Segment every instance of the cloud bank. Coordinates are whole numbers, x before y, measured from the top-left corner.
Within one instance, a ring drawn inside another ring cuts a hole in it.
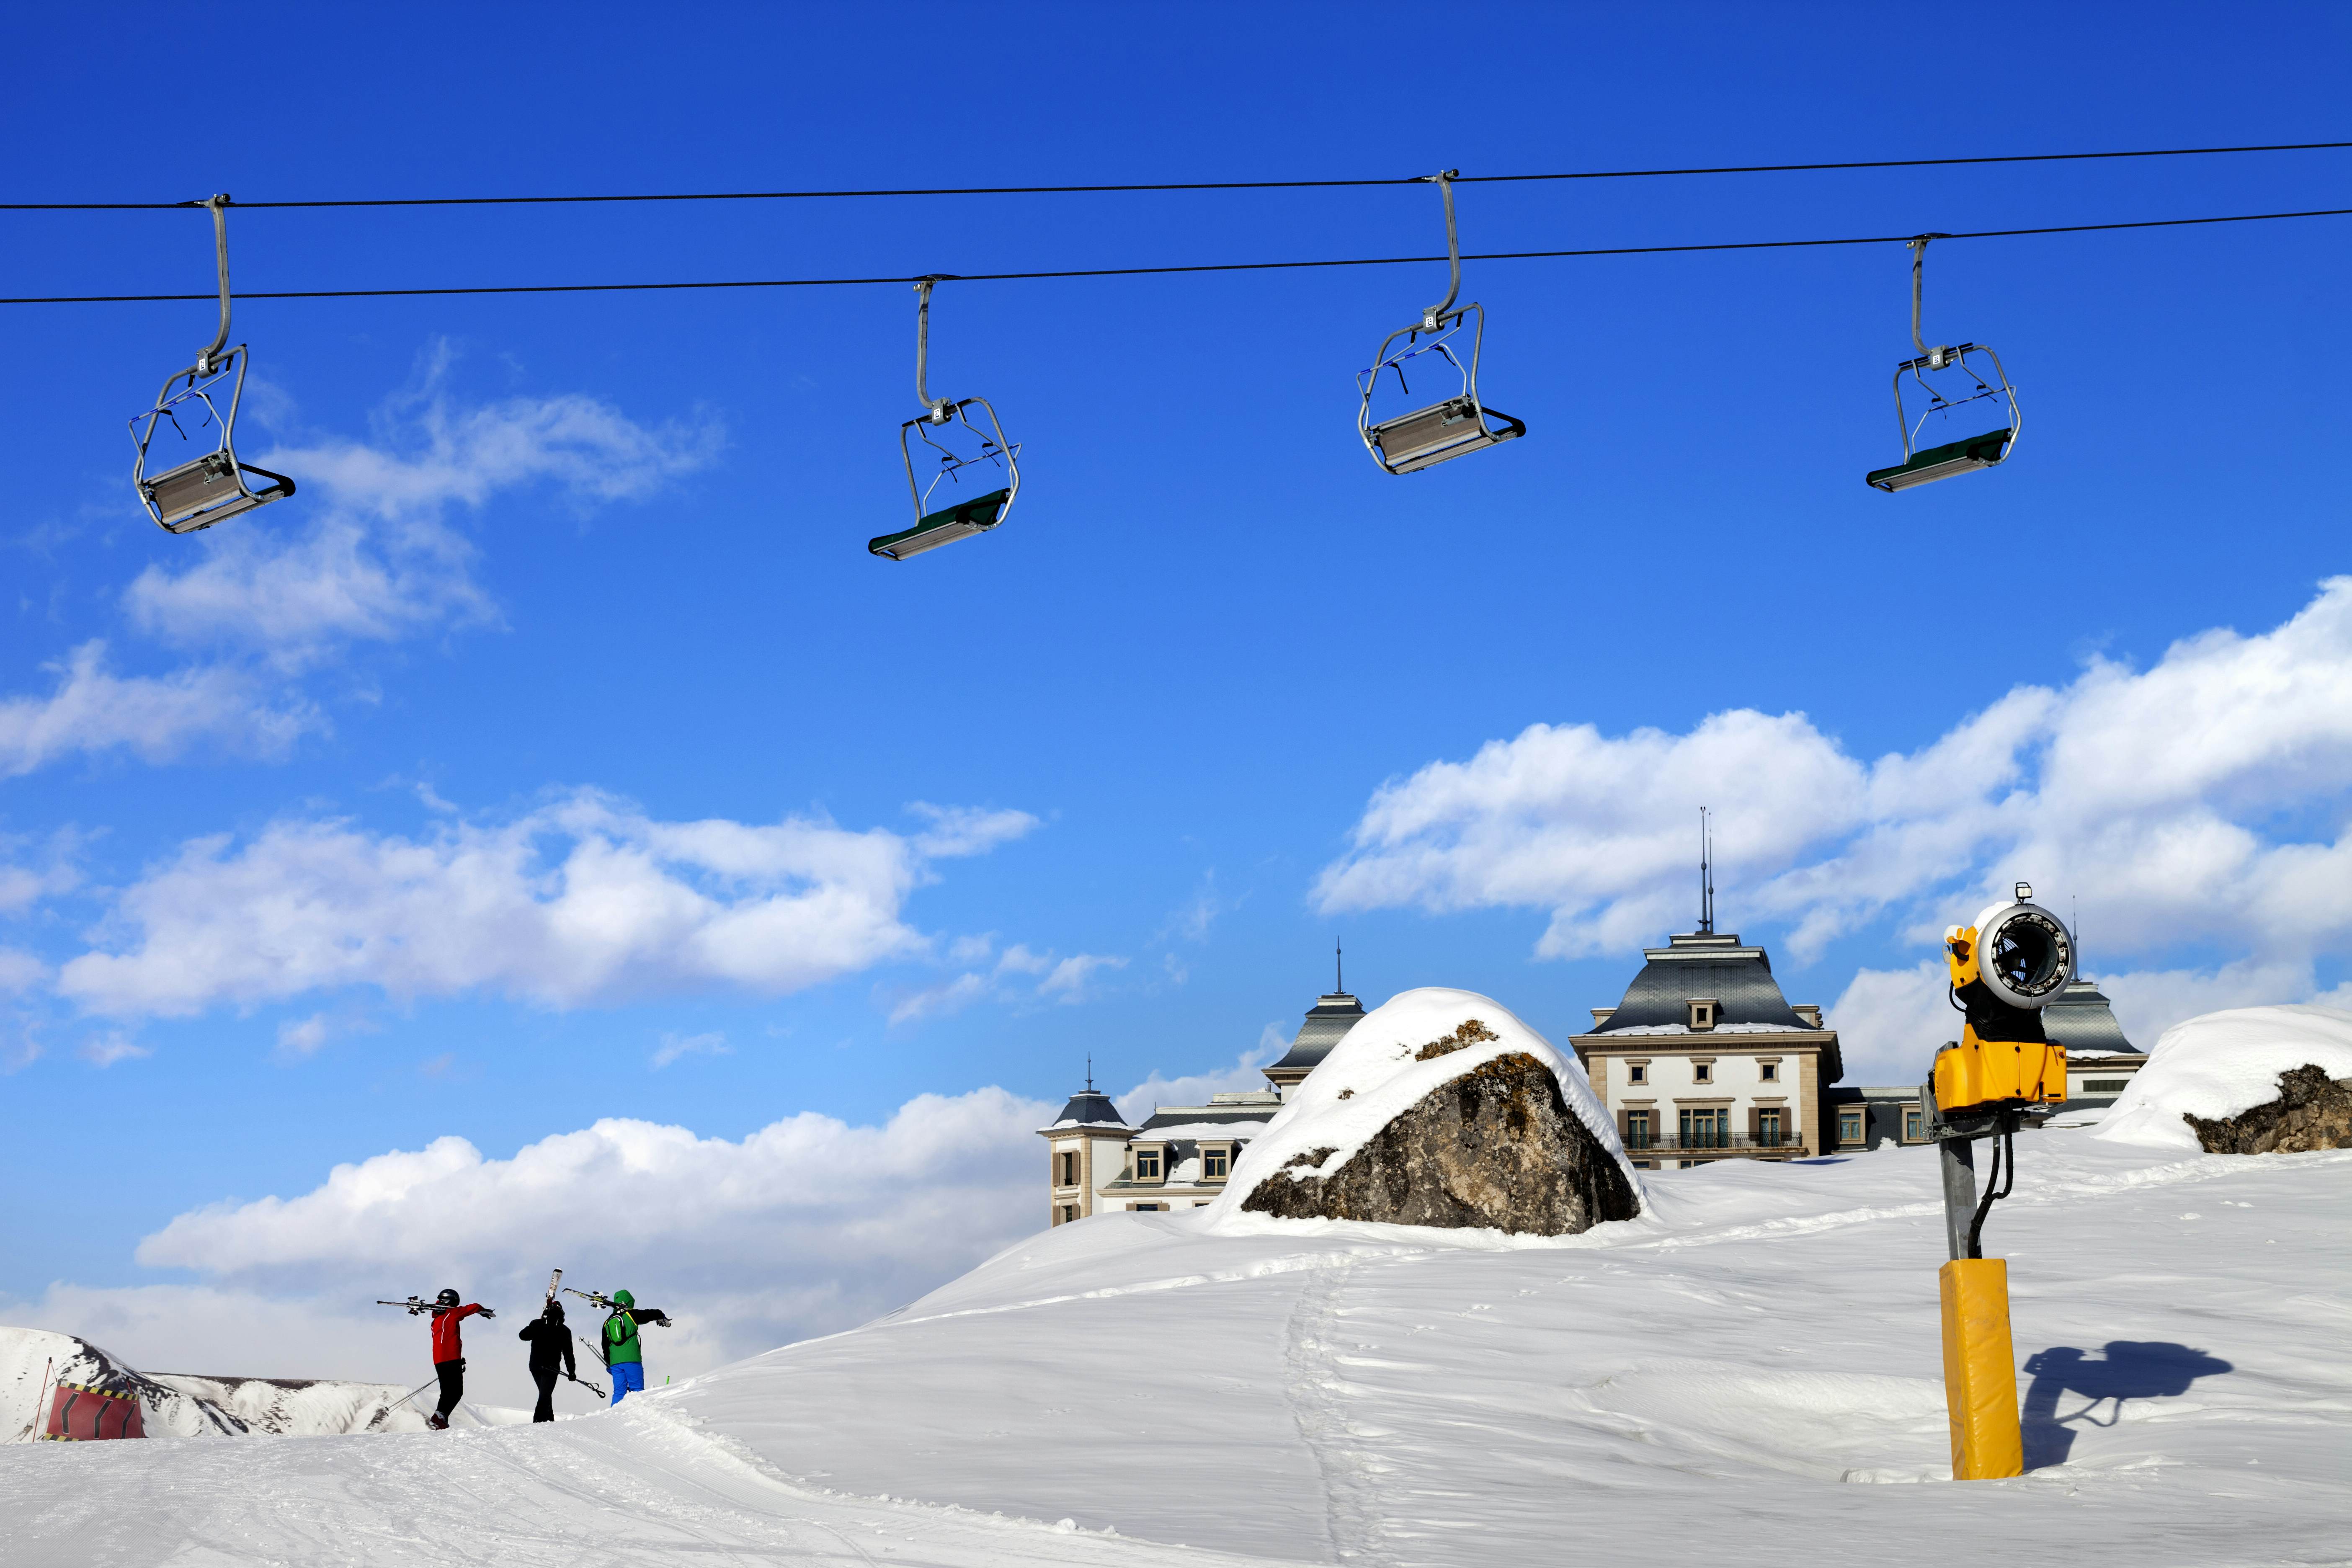
[[[772,995],[795,991],[926,948],[926,940],[901,918],[905,900],[940,858],[979,854],[1036,826],[1026,813],[921,807],[929,826],[913,835],[844,828],[822,819],[790,816],[772,824],[660,821],[602,792],[577,789],[507,821],[446,820],[417,838],[373,833],[341,820],[283,818],[246,840],[224,834],[193,840],[121,894],[104,930],[111,939],[62,964],[56,989],[88,1012],[114,1016],[186,1016],[220,1004],[250,1005],[347,986],[372,986],[401,1000],[486,990],[559,1008],[717,984]]]
[[[2176,643],[2147,670],[2098,658],[2064,688],[2018,687],[1919,751],[1861,761],[1801,713],[1719,712],[1683,735],[1647,729],[1612,738],[1591,725],[1535,725],[1461,762],[1435,762],[1376,791],[1354,830],[1352,849],[1321,873],[1315,900],[1327,913],[1405,906],[1437,912],[1503,906],[1547,911],[1539,955],[1627,952],[1688,919],[1697,806],[1716,808],[1725,900],[1745,921],[1785,923],[1801,961],[1869,921],[1891,916],[1928,936],[2014,879],[2078,901],[2095,953],[2151,955],[2215,947],[2223,956],[2302,965],[2352,933],[2352,842],[2343,831],[2352,795],[2352,578],[2334,578],[2297,616],[2257,637],[2218,628]]]

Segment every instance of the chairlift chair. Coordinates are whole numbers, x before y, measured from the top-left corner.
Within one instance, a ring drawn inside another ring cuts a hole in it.
[[[168,377],[151,409],[129,421],[137,453],[132,479],[143,507],[161,528],[176,534],[197,531],[247,510],[296,493],[292,479],[241,461],[234,451],[234,427],[249,357],[246,344],[226,347],[232,317],[225,215],[230,197],[220,194],[200,204],[211,212],[215,224],[220,294],[220,320],[215,338],[191,367]],[[217,429],[214,448],[150,477],[147,469],[160,424],[168,421],[184,441],[190,438],[182,414]],[[269,482],[257,490],[247,480],[248,474]]]
[[[899,561],[996,528],[1009,512],[1019,489],[1018,445],[1006,442],[992,405],[983,396],[955,400],[929,398],[927,386],[928,315],[932,288],[942,277],[918,279],[918,394],[926,412],[901,425],[901,451],[916,519],[914,527],[869,540],[870,553]],[[928,510],[940,483],[961,484],[963,468],[993,466],[1007,477],[1004,487]],[[919,479],[911,448],[918,439],[939,458],[927,484]],[[966,456],[944,438],[961,432],[971,455]],[[970,411],[976,406],[986,416],[986,427],[975,422]]]
[[[1360,395],[1358,429],[1369,453],[1388,473],[1405,475],[1525,435],[1524,422],[1482,404],[1476,383],[1486,320],[1482,305],[1475,301],[1456,309],[1461,279],[1459,251],[1451,185],[1459,170],[1447,170],[1429,178],[1440,187],[1445,212],[1451,282],[1446,299],[1424,310],[1421,321],[1385,337],[1374,365],[1358,375]],[[1459,392],[1437,403],[1374,423],[1371,416],[1372,399],[1382,372],[1394,371],[1399,387],[1410,392],[1404,371],[1408,362],[1430,354],[1450,365],[1459,379]],[[1452,343],[1467,321],[1472,327],[1471,353],[1465,365]],[[1407,340],[1402,350],[1396,349],[1399,337]]]
[[[1866,483],[1890,494],[1932,481],[2000,465],[2010,457],[2022,421],[2017,399],[1997,353],[1989,347],[1969,342],[1929,348],[1920,331],[1924,255],[1928,243],[1940,235],[1925,235],[1907,242],[1914,254],[1912,333],[1920,356],[1899,363],[1894,376],[1894,390],[1905,453],[1904,463],[1867,473]],[[2008,411],[2007,425],[1980,434],[1922,448],[1915,445],[1929,416],[1948,418],[1958,410],[1977,402],[1989,402]],[[1927,379],[1927,373],[1958,370],[1969,383],[1952,395]],[[1906,377],[1927,403],[1915,421],[1904,397]]]

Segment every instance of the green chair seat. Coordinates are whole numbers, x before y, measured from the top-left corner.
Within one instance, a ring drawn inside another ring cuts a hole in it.
[[[1866,483],[1889,493],[2000,463],[2013,433],[2007,427],[1916,452],[1905,464],[1867,473]]]
[[[870,540],[868,549],[874,554],[898,561],[996,527],[1012,495],[1009,488],[979,496],[922,517],[912,529]]]

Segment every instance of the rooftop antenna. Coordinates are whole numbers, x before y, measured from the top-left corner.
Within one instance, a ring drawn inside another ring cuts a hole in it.
[[[1340,941],[1335,937],[1335,994],[1345,994],[1344,984],[1343,952]]]
[[[1708,808],[1703,805],[1700,809],[1702,820],[1702,910],[1698,930],[1701,934],[1714,934],[1713,901],[1713,889],[1711,876],[1711,830]]]
[[[1094,1090],[1091,1069],[1091,1055],[1089,1050],[1086,1058],[1087,1071],[1086,1076],[1086,1083],[1087,1092],[1091,1094]]]

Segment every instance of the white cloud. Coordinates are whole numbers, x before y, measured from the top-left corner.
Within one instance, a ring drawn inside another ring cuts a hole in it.
[[[673,1033],[664,1033],[661,1043],[649,1060],[653,1070],[659,1070],[689,1055],[732,1055],[732,1048],[727,1045],[723,1033],[709,1032],[682,1037]]]
[[[1125,969],[1128,961],[1125,957],[1080,953],[1063,959],[1049,952],[1039,953],[1018,942],[1003,950],[988,973],[971,969],[951,978],[888,999],[888,1023],[896,1025],[953,1013],[985,998],[1010,1003],[1049,998],[1071,1005],[1088,999],[1087,979],[1101,969]],[[976,963],[985,961],[992,944],[986,939],[962,938],[951,945],[950,953],[959,963]],[[1033,985],[1014,982],[1014,977],[1043,976]]]
[[[322,727],[317,711],[298,699],[262,692],[249,674],[226,665],[195,665],[162,677],[118,676],[107,669],[106,643],[94,639],[72,650],[62,662],[46,666],[58,679],[49,694],[0,699],[0,776],[19,776],[73,754],[121,751],[152,763],[174,760],[200,742],[212,742],[233,753],[271,759],[282,756],[303,731]]]
[[[1080,953],[1060,961],[1037,984],[1034,993],[1040,996],[1053,996],[1066,1003],[1074,1003],[1083,999],[1089,976],[1103,969],[1123,970],[1129,962],[1125,957]]]
[[[49,973],[48,966],[36,955],[13,948],[0,947],[0,996],[31,989],[47,978]]]
[[[1863,763],[1799,713],[1719,712],[1682,736],[1647,729],[1612,739],[1590,725],[1537,725],[1461,763],[1436,762],[1377,791],[1354,832],[1355,847],[1321,875],[1317,901],[1327,911],[1413,905],[1432,911],[1519,906],[1549,911],[1538,952],[1564,956],[1629,949],[1687,921],[1694,900],[1696,807],[1716,807],[1724,900],[1744,919],[1787,921],[1800,958],[1866,921],[1892,912],[1925,940],[2019,877],[2051,894],[2076,896],[2105,952],[2148,952],[2204,942],[2299,962],[2352,932],[2352,840],[2342,834],[2352,787],[2352,578],[2336,578],[2293,620],[2254,637],[2218,629],[2177,643],[2145,672],[2100,659],[2063,689],[2019,687],[1920,751]]]
[[[987,833],[940,840],[793,816],[772,824],[656,821],[624,801],[580,789],[507,822],[444,820],[418,838],[374,835],[341,821],[282,819],[241,843],[225,834],[194,840],[118,897],[106,929],[119,940],[66,962],[57,989],[89,1012],[120,1016],[187,1016],[221,1003],[251,1004],[356,984],[405,998],[487,989],[558,1007],[717,983],[772,994],[799,990],[925,948],[925,940],[900,918],[907,896],[929,877],[932,856],[997,842],[1034,819],[1001,812]]]
[[[202,535],[199,558],[180,571],[152,564],[128,588],[124,604],[134,623],[152,635],[182,644],[224,644],[261,650],[284,668],[299,667],[345,642],[392,639],[438,626],[496,621],[498,612],[472,574],[477,550],[446,519],[452,507],[481,508],[498,490],[550,482],[576,506],[638,497],[710,459],[722,439],[713,424],[641,425],[598,400],[576,395],[512,399],[486,406],[459,407],[445,390],[450,351],[438,344],[426,356],[420,385],[386,405],[376,445],[339,438],[306,447],[278,447],[257,460],[297,478],[303,488],[278,528],[222,530]]]
[[[1213,1093],[1268,1089],[1262,1067],[1287,1051],[1295,1029],[1270,1023],[1264,1027],[1257,1046],[1241,1052],[1231,1067],[1170,1079],[1156,1068],[1140,1083],[1113,1099],[1122,1116],[1135,1125],[1160,1105],[1203,1105]]]
[[[83,1059],[102,1069],[126,1060],[149,1058],[153,1054],[152,1048],[139,1045],[120,1031],[89,1038],[78,1048],[76,1054]]]
[[[142,1265],[195,1270],[213,1290],[266,1298],[368,1299],[451,1287],[509,1311],[536,1303],[551,1267],[565,1266],[567,1283],[607,1290],[622,1288],[681,1319],[681,1330],[648,1338],[655,1374],[687,1374],[806,1335],[846,1327],[907,1302],[1045,1223],[1038,1128],[1054,1109],[992,1088],[951,1097],[926,1094],[906,1103],[882,1126],[855,1126],[813,1112],[784,1118],[738,1142],[698,1137],[685,1128],[615,1118],[531,1143],[507,1159],[488,1158],[460,1137],[335,1167],[321,1185],[291,1198],[223,1203],[181,1215],[138,1247]],[[348,1363],[306,1366],[303,1375],[329,1375]],[[509,1358],[480,1357],[486,1373]],[[613,1205],[626,1212],[627,1224],[612,1224]],[[138,1357],[131,1342],[109,1347]]]
[[[306,1058],[313,1055],[328,1042],[331,1032],[327,1014],[320,1013],[301,1020],[281,1024],[277,1035],[277,1043],[281,1054],[294,1058]]]

